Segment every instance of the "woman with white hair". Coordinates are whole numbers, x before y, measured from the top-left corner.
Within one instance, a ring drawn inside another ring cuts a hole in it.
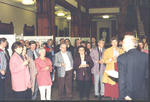
[[[51,60],[45,57],[46,52],[44,48],[40,48],[39,51],[40,56],[35,60],[35,62],[37,70],[37,80],[40,92],[41,101],[42,100],[51,100],[51,89],[52,83],[50,75],[50,73],[52,70],[52,64]]]

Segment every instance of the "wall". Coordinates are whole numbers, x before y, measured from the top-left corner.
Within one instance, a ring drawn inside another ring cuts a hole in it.
[[[36,33],[36,17],[35,12],[32,12],[24,9],[18,8],[17,7],[6,4],[0,2],[0,20],[5,23],[8,23],[13,22],[14,28],[14,34],[15,32],[18,36],[19,35],[23,34],[23,30],[24,24],[30,25],[28,26],[34,25],[35,29],[35,35]]]

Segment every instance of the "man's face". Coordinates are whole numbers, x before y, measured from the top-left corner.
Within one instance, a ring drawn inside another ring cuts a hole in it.
[[[69,45],[69,40],[65,40],[65,44],[68,45]]]
[[[36,48],[36,44],[31,44],[30,46],[31,50],[35,50]]]
[[[77,40],[76,45],[77,43],[77,47],[81,45],[80,44],[81,40]]]
[[[98,42],[98,46],[101,48],[105,47],[104,46],[104,42],[105,41],[101,40]]]
[[[60,42],[60,44],[63,44],[64,43],[64,39],[61,39]]]
[[[53,41],[51,40],[52,41],[48,41],[48,46],[52,46],[53,45]]]
[[[62,53],[66,52],[66,45],[64,44],[63,43],[60,47],[61,52],[64,52]]]
[[[92,43],[96,42],[96,40],[97,39],[93,38],[91,39]]]

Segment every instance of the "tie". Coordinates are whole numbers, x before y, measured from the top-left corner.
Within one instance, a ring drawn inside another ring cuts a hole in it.
[[[35,60],[35,56],[33,51],[33,60]]]

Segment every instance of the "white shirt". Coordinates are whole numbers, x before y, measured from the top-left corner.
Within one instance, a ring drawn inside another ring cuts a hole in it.
[[[72,69],[71,64],[69,57],[66,52],[64,53],[61,52],[62,56],[64,60],[65,66],[65,71],[68,71]]]

